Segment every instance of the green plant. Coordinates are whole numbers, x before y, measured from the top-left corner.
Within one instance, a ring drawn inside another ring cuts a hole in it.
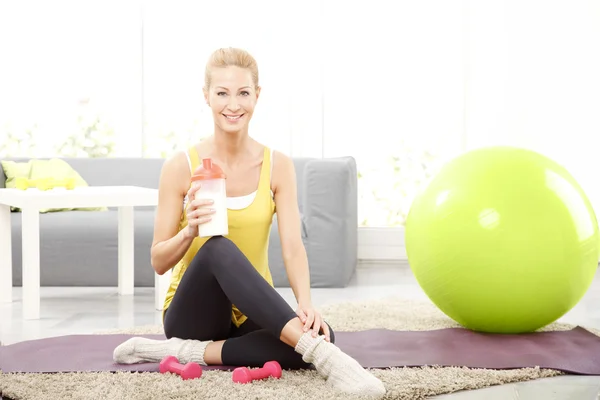
[[[99,112],[87,98],[79,103],[80,109],[77,118],[77,130],[67,137],[65,141],[59,144],[55,147],[56,155],[64,157],[86,157],[95,158],[108,157],[113,155],[115,147],[115,133],[112,127],[102,120]]]
[[[161,132],[153,135],[147,135],[150,137],[143,150],[144,157],[155,158],[167,158],[178,149],[187,146],[188,142],[185,138],[180,137],[173,129],[165,132]]]
[[[54,138],[50,135],[55,134],[44,129],[44,121],[35,120],[26,128],[17,128],[9,120],[0,130],[0,135],[3,139],[0,143],[0,157],[24,157],[28,158],[43,157],[107,157],[113,155],[115,147],[115,134],[114,130],[88,100],[84,100],[79,103],[78,113],[76,117],[76,128],[65,138],[60,134],[55,138],[57,143],[53,146],[46,146],[41,139]]]
[[[63,157],[88,157],[92,158],[109,157],[114,153],[115,144],[114,137],[114,130],[110,127],[102,123],[98,117],[90,124],[81,125],[81,131],[73,133],[62,143],[56,146],[56,155]],[[78,120],[81,122],[81,118]]]
[[[10,124],[6,122],[0,132],[4,131],[4,133],[0,133],[0,137],[7,138],[0,141],[0,158],[28,157],[32,157],[35,155],[37,148],[35,140],[35,133],[38,129],[37,124],[34,124],[30,127],[23,130],[17,130]]]
[[[366,162],[361,166],[358,174],[359,196],[359,220],[361,226],[403,226],[414,198],[435,174],[444,163],[444,158],[428,149],[414,149],[404,144],[399,147],[401,151],[397,154],[391,155],[385,158],[380,162],[373,160]]]
[[[147,140],[144,146],[143,151],[144,157],[152,157],[167,158],[177,151],[184,149],[210,135],[210,131],[203,129],[202,122],[206,122],[202,117],[202,112],[201,115],[192,121],[180,121],[179,126],[169,126],[165,128],[149,123],[146,128],[146,136]]]

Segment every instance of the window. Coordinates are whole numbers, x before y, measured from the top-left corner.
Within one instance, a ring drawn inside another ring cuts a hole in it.
[[[598,184],[598,173],[600,166],[598,140],[600,125],[600,53],[591,50],[600,46],[600,26],[597,22],[600,9],[597,3],[582,1],[564,2],[510,1],[504,3],[470,2],[469,43],[469,75],[467,97],[467,148],[496,145],[510,145],[528,148],[540,152],[562,164],[581,185],[594,205],[596,212],[600,214],[600,188]]]
[[[600,56],[594,50],[600,42],[600,28],[595,19],[599,8],[592,2],[554,3],[512,0],[503,3],[427,1],[394,3],[384,0],[361,3],[306,0],[298,8],[283,2],[234,0],[225,5],[215,2],[186,2],[164,3],[143,0],[116,4],[97,1],[69,3],[58,0],[50,2],[2,2],[0,10],[0,157],[76,156],[80,157],[129,156],[166,157],[213,133],[212,116],[203,98],[204,68],[210,53],[219,47],[233,46],[248,49],[258,60],[262,93],[249,132],[258,140],[289,155],[318,157],[355,156],[359,170],[359,224],[371,227],[402,226],[415,195],[445,162],[470,147],[505,144],[533,148],[555,159],[572,172],[600,211],[600,191],[595,173],[600,167],[596,137],[600,129]]]
[[[436,1],[392,3],[383,0],[374,0],[366,8],[364,4],[348,2],[341,8],[330,2],[324,2],[323,19],[329,23],[324,30],[323,46],[324,50],[324,121],[323,144],[325,157],[352,155],[356,158],[359,171],[359,224],[365,226],[397,226],[403,224],[413,197],[426,181],[445,161],[462,150],[464,109],[463,30],[461,4],[456,2]]]
[[[101,2],[69,3],[68,7],[54,2],[5,2],[0,5],[0,47],[3,57],[0,69],[0,157],[37,157],[70,156],[82,157],[133,156],[139,155],[141,102],[139,94],[141,89],[140,29],[139,6],[129,3],[110,5]]]

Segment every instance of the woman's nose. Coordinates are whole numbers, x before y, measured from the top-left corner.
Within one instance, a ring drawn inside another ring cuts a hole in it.
[[[237,111],[240,107],[238,102],[232,97],[233,100],[230,101],[228,105],[228,108],[232,111]]]

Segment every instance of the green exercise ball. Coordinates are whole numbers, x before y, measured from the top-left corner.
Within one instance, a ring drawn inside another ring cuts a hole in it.
[[[565,168],[545,156],[529,150],[509,147],[487,147],[468,152],[447,163],[415,199],[407,216],[405,234],[407,256],[413,273],[424,292],[441,311],[464,327],[475,331],[494,333],[522,333],[535,331],[559,319],[578,303],[590,286],[598,266],[600,247],[598,224],[591,204],[583,190]]]

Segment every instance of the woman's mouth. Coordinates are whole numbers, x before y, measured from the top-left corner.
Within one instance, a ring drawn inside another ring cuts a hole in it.
[[[226,118],[227,120],[232,121],[236,121],[240,119],[245,114],[235,115],[229,115],[223,114]]]

